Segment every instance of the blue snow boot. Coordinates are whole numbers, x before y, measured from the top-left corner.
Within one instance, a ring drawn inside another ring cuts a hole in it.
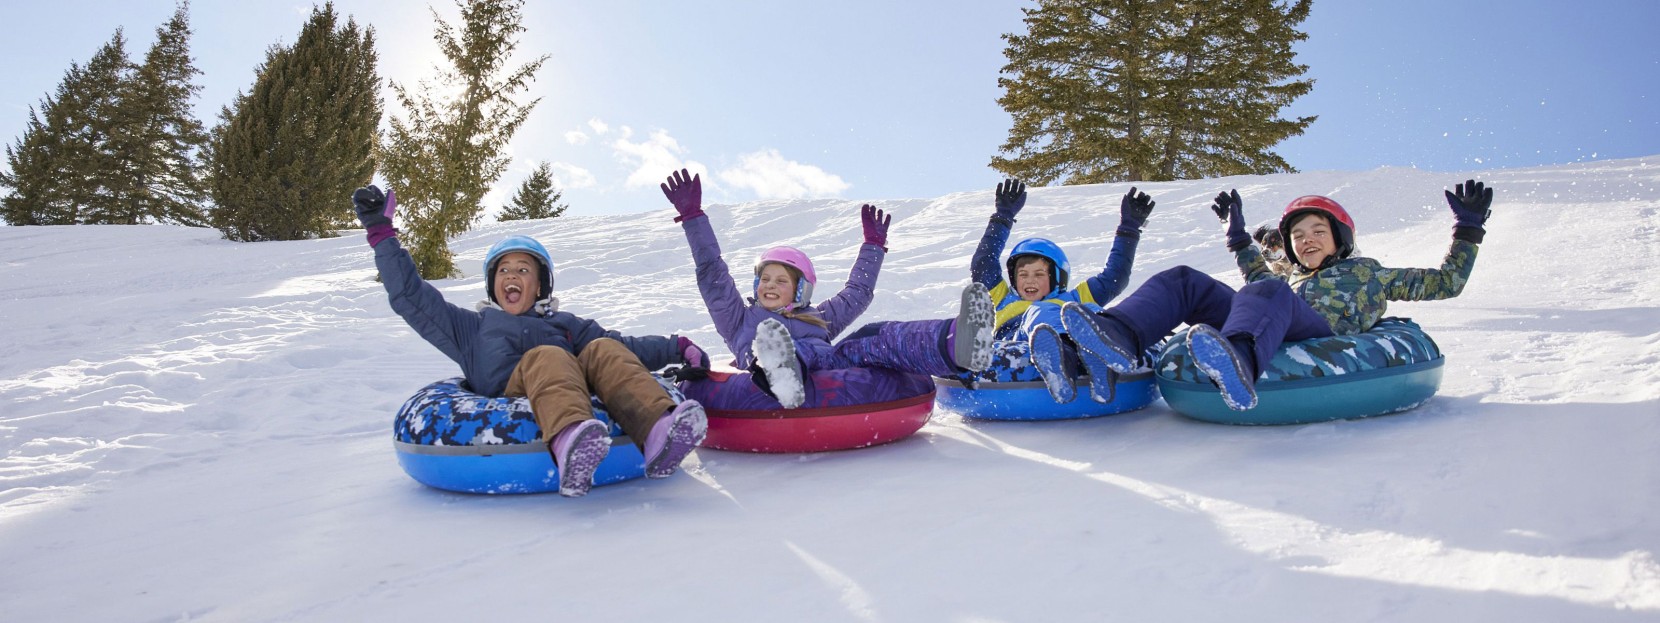
[[[1103,366],[1121,374],[1130,372],[1137,367],[1137,358],[1125,343],[1125,337],[1114,336],[1115,332],[1105,323],[1108,321],[1075,302],[1067,302],[1062,307],[1061,313],[1063,325],[1078,348],[1086,366],[1092,376],[1096,375],[1097,366]]]
[[[1077,375],[1071,363],[1070,348],[1049,324],[1039,324],[1030,332],[1030,355],[1034,365],[1044,381],[1049,393],[1054,401],[1062,404],[1069,403],[1076,398],[1076,389],[1073,378]]]
[[[1219,388],[1226,404],[1233,410],[1242,411],[1254,408],[1258,402],[1254,387],[1255,375],[1250,373],[1250,366],[1242,359],[1243,355],[1237,353],[1232,344],[1215,329],[1207,325],[1201,324],[1192,328],[1187,335],[1187,344],[1195,365]]]

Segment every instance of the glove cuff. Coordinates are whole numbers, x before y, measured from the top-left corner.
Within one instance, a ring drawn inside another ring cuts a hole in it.
[[[699,207],[689,212],[683,212],[673,219],[673,222],[678,223],[701,216],[704,216],[704,212]]]
[[[1485,232],[1483,227],[1460,225],[1454,227],[1453,238],[1456,240],[1461,240],[1475,244],[1481,244],[1484,238]]]
[[[993,215],[990,220],[995,223],[1000,223],[1008,227],[1012,227],[1016,221],[1014,217],[999,212]]]
[[[382,223],[366,227],[368,244],[372,247],[376,246],[382,241],[388,238],[395,237],[398,232],[391,224]]]
[[[1116,231],[1117,235],[1128,237],[1134,239],[1139,239],[1140,229],[1137,227],[1131,227],[1125,224],[1121,224]]]
[[[1230,252],[1236,253],[1241,251],[1252,245],[1252,240],[1247,236],[1243,236],[1243,240],[1236,239],[1230,235],[1227,247]]]

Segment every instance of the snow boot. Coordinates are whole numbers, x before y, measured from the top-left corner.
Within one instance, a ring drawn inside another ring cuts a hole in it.
[[[587,494],[593,484],[593,476],[599,465],[609,453],[611,443],[608,425],[596,419],[589,419],[568,426],[557,434],[549,444],[560,477],[559,494],[566,497],[579,497]]]
[[[1096,366],[1104,366],[1119,374],[1129,373],[1137,367],[1136,357],[1124,343],[1125,339],[1116,335],[1104,319],[1074,301],[1063,304],[1061,312],[1062,323],[1078,348],[1091,375],[1096,375]]]
[[[649,433],[644,445],[646,461],[646,474],[648,478],[666,478],[674,473],[684,458],[702,441],[707,431],[707,419],[704,409],[697,401],[688,399],[678,404],[674,409],[660,417]]]
[[[766,387],[785,409],[798,408],[805,400],[805,391],[800,363],[796,356],[794,340],[783,324],[775,319],[770,318],[758,324],[751,348],[757,364],[766,378]]]
[[[1032,362],[1041,376],[1053,400],[1062,404],[1069,403],[1076,398],[1076,389],[1073,378],[1077,375],[1070,362],[1069,347],[1049,324],[1039,324],[1030,332],[1030,350]]]
[[[960,310],[954,326],[955,330],[952,347],[954,364],[961,369],[976,372],[982,371],[990,366],[992,355],[991,351],[995,326],[995,308],[985,287],[978,283],[971,283],[962,290]]]
[[[1201,324],[1192,328],[1187,335],[1187,344],[1195,365],[1218,387],[1226,404],[1233,410],[1242,411],[1254,408],[1258,401],[1254,386],[1255,377],[1249,372],[1250,368],[1229,342],[1215,329],[1207,325]]]

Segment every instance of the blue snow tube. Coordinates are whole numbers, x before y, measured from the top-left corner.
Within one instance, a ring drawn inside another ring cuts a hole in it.
[[[978,419],[1025,421],[1089,418],[1136,410],[1148,406],[1157,396],[1153,373],[1149,369],[1120,376],[1116,384],[1113,400],[1106,403],[1095,402],[1089,395],[1089,380],[1087,376],[1076,379],[1077,396],[1073,401],[1063,404],[1056,403],[1041,380],[1029,381],[977,382],[972,389],[963,380],[935,377],[936,391],[935,401],[938,406]]]
[[[486,397],[467,391],[460,377],[434,382],[414,394],[400,409],[394,421],[394,444],[400,464],[409,475],[422,484],[451,491],[494,494],[556,492],[560,484],[557,469],[526,398]],[[595,417],[611,425],[612,449],[595,471],[594,484],[598,486],[630,480],[644,476],[644,458],[637,447],[608,416],[598,398],[591,398]],[[682,398],[678,390],[658,379],[677,402]]]
[[[1090,396],[1088,376],[1081,376],[1074,381],[1078,397],[1064,405],[1054,401],[1037,371],[1030,361],[1029,342],[1025,340],[1000,340],[994,343],[992,365],[983,371],[949,378],[934,377],[936,405],[969,417],[981,419],[1026,421],[1089,418],[1136,410],[1148,406],[1157,396],[1152,371],[1144,370],[1120,376],[1116,383],[1113,399],[1106,403],[1095,402]]]
[[[1213,383],[1192,364],[1186,345],[1186,330],[1168,339],[1155,367],[1157,385],[1166,402],[1176,412],[1195,419],[1217,423],[1251,425],[1299,424],[1388,414],[1412,409],[1428,401],[1440,388],[1444,359],[1436,343],[1415,323],[1403,318],[1384,318],[1368,332],[1286,343],[1272,358],[1255,384],[1259,404],[1251,410],[1235,411],[1227,407]]]

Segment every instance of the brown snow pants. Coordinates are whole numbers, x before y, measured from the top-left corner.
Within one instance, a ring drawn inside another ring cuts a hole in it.
[[[576,357],[565,349],[553,346],[537,346],[525,354],[510,376],[505,393],[509,397],[525,396],[529,398],[534,415],[543,432],[543,441],[550,441],[566,427],[594,417],[589,394],[598,397],[605,405],[608,414],[637,445],[642,447],[650,430],[661,416],[676,405],[636,356],[621,343],[613,339],[603,338],[590,342]]]

